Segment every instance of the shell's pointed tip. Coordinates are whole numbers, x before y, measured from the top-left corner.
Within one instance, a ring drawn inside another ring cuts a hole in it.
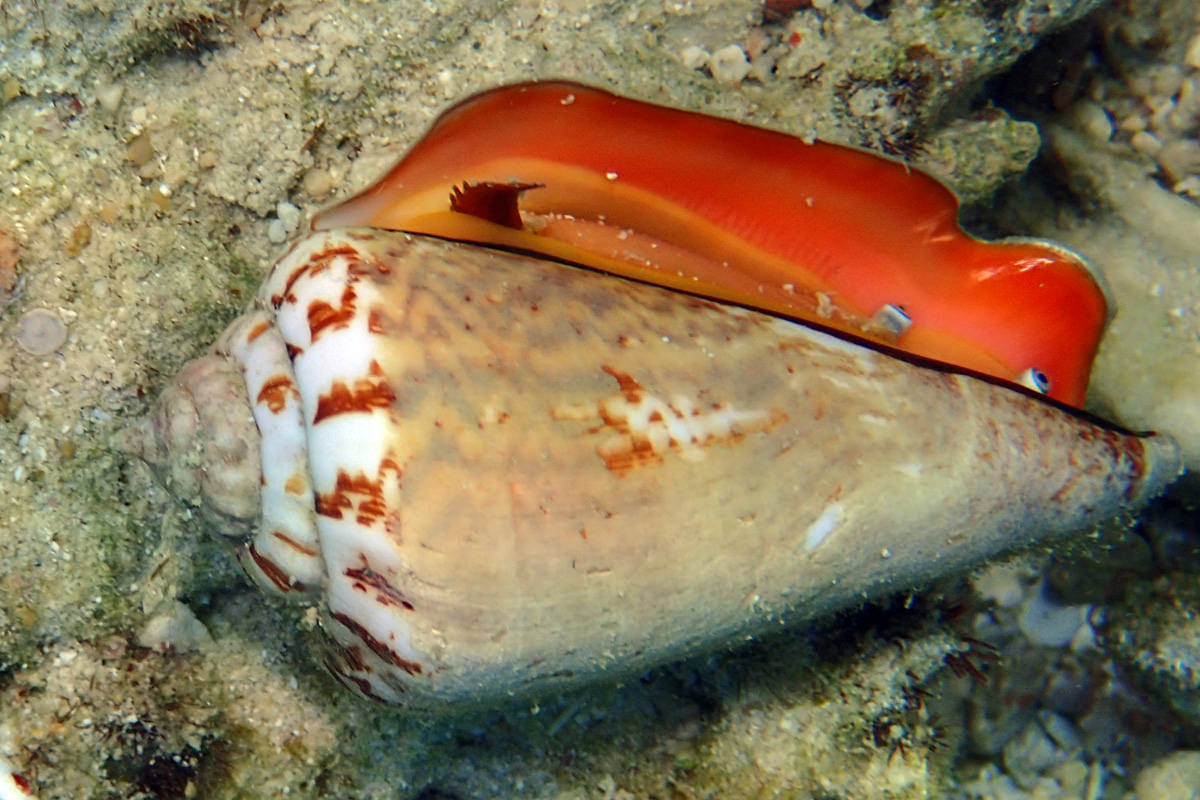
[[[1133,487],[1132,498],[1135,502],[1146,502],[1161,494],[1184,474],[1185,470],[1181,448],[1175,440],[1168,435],[1151,432],[1140,439],[1143,445],[1143,461],[1144,467],[1140,481]]]

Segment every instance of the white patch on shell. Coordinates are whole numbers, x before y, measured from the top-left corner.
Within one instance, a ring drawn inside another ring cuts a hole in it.
[[[18,780],[18,774],[4,757],[0,755],[0,800],[27,800],[36,796],[25,789],[24,777]]]
[[[314,497],[308,480],[307,445],[295,376],[284,343],[268,312],[257,310],[242,316],[229,327],[217,345],[217,352],[226,351],[242,364],[251,409],[261,437],[262,513],[259,529],[252,546],[258,558],[246,551],[240,560],[260,585],[275,594],[298,590],[311,594],[318,590],[323,571],[314,516]],[[264,568],[263,558],[279,570],[273,573]]]
[[[315,494],[316,524],[326,575],[327,630],[341,650],[333,660],[336,672],[352,680],[356,689],[396,703],[403,688],[401,674],[429,674],[429,658],[412,647],[412,628],[405,610],[400,584],[407,571],[394,543],[402,534],[398,511],[400,500],[400,457],[396,453],[394,395],[381,364],[397,365],[395,354],[385,355],[386,337],[371,330],[371,311],[381,300],[369,274],[372,255],[369,243],[342,231],[333,231],[306,239],[276,265],[261,294],[262,302],[277,305],[277,329],[295,354],[293,362],[308,443],[308,474]]]
[[[628,436],[617,435],[601,446],[602,450],[628,448],[630,439],[648,442],[656,454],[663,455],[674,447],[682,458],[689,461],[698,461],[704,458],[702,446],[714,441],[725,440],[747,427],[756,427],[771,417],[766,411],[740,411],[726,405],[719,405],[706,409],[699,408],[694,401],[684,395],[675,395],[669,403],[648,393],[642,393],[634,402],[620,395],[600,402],[600,415],[606,419],[624,423],[628,429]]]
[[[716,443],[730,443],[747,434],[768,430],[788,417],[780,411],[741,411],[726,403],[715,403],[702,406],[686,395],[676,393],[669,402],[650,393],[631,376],[605,365],[603,370],[617,380],[621,390],[613,395],[593,403],[562,405],[551,408],[551,418],[558,420],[585,421],[598,418],[604,423],[587,433],[612,433],[597,446],[597,453],[611,470],[620,472],[648,462],[660,462],[667,452],[674,450],[684,461],[699,462],[705,458],[704,448]]]
[[[806,550],[812,552],[824,542],[841,524],[844,520],[844,506],[840,503],[835,502],[827,506],[822,513],[807,529],[805,543]]]

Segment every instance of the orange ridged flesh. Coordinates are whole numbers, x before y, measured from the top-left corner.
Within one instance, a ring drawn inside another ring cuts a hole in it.
[[[1020,240],[984,243],[959,227],[957,198],[931,176],[891,159],[844,146],[813,142],[728,120],[637,101],[574,83],[557,81],[505,86],[478,94],[447,110],[389,173],[362,193],[316,217],[314,230],[363,226],[430,234],[457,240],[530,251],[612,273],[825,326],[963,369],[1016,383],[1027,369],[1037,369],[1049,379],[1049,397],[1082,406],[1092,362],[1109,312],[1104,292],[1079,256],[1049,243]],[[903,308],[913,323],[899,335],[873,320],[886,304]]]

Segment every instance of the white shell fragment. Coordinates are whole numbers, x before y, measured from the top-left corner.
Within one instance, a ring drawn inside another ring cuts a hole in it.
[[[367,230],[334,230],[300,241],[272,270],[253,309],[233,323],[210,354],[190,364],[167,390],[154,413],[126,434],[123,446],[147,460],[178,496],[224,532],[242,538],[242,564],[270,592],[317,604],[331,645],[325,662],[344,684],[371,699],[424,706],[487,701],[609,674],[619,675],[741,640],[770,625],[813,618],[879,593],[899,591],[1032,542],[1089,527],[1160,491],[1179,471],[1178,453],[1167,439],[1127,434],[1010,388],[912,364],[780,319],[553,263],[440,240]]]
[[[0,754],[0,800],[26,800],[35,796],[31,789],[29,780],[16,772],[4,756]]]

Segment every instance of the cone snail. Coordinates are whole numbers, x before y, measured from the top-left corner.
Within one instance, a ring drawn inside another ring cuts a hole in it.
[[[877,593],[904,589],[1017,547],[1092,526],[1160,491],[1180,471],[1177,450],[1165,437],[1133,435],[1072,409],[1107,311],[1103,294],[1076,256],[1031,241],[995,245],[970,239],[956,227],[952,196],[929,178],[878,157],[625,99],[573,84],[554,82],[493,89],[450,110],[382,183],[317,219],[316,229],[274,264],[252,306],[165,388],[152,413],[124,433],[120,447],[143,458],[177,497],[211,526],[234,539],[245,571],[268,593],[316,606],[328,644],[325,661],[339,681],[366,698],[420,707],[485,702],[632,671],[729,644],[768,627],[811,619]],[[1057,302],[1078,302],[1084,342],[1056,343],[1054,330],[993,343],[987,325],[1013,316],[1016,304],[983,296],[1013,292],[1031,272],[1049,294],[1027,303],[1035,318]],[[773,209],[759,227],[733,224],[732,202],[746,193],[775,206],[801,180],[813,202]],[[541,125],[558,110],[580,128],[571,149],[549,121],[552,144],[535,159],[527,126]],[[609,247],[639,214],[651,225],[627,234],[642,249],[628,259],[578,252],[579,238]],[[882,286],[896,302],[851,293],[850,261],[866,272],[900,271]],[[667,197],[679,174],[728,150],[719,175]],[[972,323],[955,329],[940,321],[971,270],[983,274],[962,303]],[[919,208],[863,207],[860,194],[905,187]],[[923,264],[890,264],[888,249],[920,229]],[[652,140],[656,119],[672,138],[687,132],[701,162]],[[1049,399],[1015,385],[1017,367],[1034,369],[1051,383]],[[758,190],[727,183],[745,169],[735,159],[764,158]],[[603,144],[605,124],[628,131],[625,141]],[[672,255],[665,269],[641,257],[657,249]],[[795,175],[761,175],[783,164],[791,150]],[[811,262],[785,265],[801,239]],[[820,215],[781,233],[781,218]],[[854,246],[841,266],[821,252]],[[696,228],[696,256],[684,247],[688,225]],[[893,211],[904,231],[884,230]],[[1024,347],[1038,362],[1010,356]]]

